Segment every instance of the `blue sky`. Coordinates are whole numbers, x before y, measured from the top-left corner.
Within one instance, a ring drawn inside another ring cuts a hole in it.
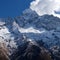
[[[10,17],[20,16],[22,13],[22,11],[29,7],[31,1],[34,1],[32,0],[0,0],[0,19],[2,17],[6,18],[5,17],[11,16]]]

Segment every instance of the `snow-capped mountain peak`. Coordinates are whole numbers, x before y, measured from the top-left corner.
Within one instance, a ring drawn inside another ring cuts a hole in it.
[[[5,42],[7,47],[9,48],[10,52],[13,52],[14,50],[15,49],[20,45],[24,43],[24,41],[33,41],[34,43],[35,39],[37,42],[37,40],[41,40],[50,48],[52,46],[56,45],[60,46],[60,19],[56,17],[55,17],[52,15],[48,15],[38,16],[36,12],[35,12],[30,9],[26,9],[28,10],[25,10],[21,16],[13,18],[7,17],[9,18],[1,18],[0,21],[0,37],[1,41],[0,39],[1,43],[3,39],[4,43]],[[25,35],[26,38],[24,38]]]

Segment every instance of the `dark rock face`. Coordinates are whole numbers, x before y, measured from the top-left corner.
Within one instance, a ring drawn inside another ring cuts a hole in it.
[[[54,46],[50,48],[51,50],[53,59],[58,60],[60,60],[60,47],[58,46]]]
[[[49,49],[45,47],[44,42],[40,41],[32,41],[34,42],[30,41],[25,41],[22,45],[18,46],[18,49],[14,51],[10,57],[9,59],[9,56],[8,49],[9,48],[5,47],[5,43],[0,43],[0,60],[60,60],[60,47],[56,46],[52,47]]]
[[[23,46],[19,46],[18,49],[18,51],[15,51],[12,55],[11,60],[52,60],[50,52],[42,46],[38,45],[39,44],[35,45],[37,44],[33,44],[30,42],[26,42]]]
[[[43,43],[45,42],[40,41],[36,41],[35,40],[36,44],[33,42],[26,41],[24,44],[18,47],[18,51],[17,49],[11,56],[11,60],[60,60],[60,47],[57,46],[51,47],[49,50],[48,47],[45,47],[47,46]]]

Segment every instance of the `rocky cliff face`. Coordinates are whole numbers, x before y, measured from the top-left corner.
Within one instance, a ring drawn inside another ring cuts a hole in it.
[[[55,46],[58,51],[59,48],[56,47],[59,47],[60,45],[60,19],[56,17],[55,17],[52,15],[48,15],[38,16],[36,12],[35,12],[30,9],[26,9],[28,10],[25,10],[21,16],[13,18],[7,17],[9,18],[1,18],[0,21],[0,42],[2,42],[6,43],[7,48],[8,47],[10,54],[11,55],[16,49],[17,51],[18,46],[20,46],[24,44],[25,44],[26,41],[30,41],[31,43],[36,44],[36,41],[43,41],[45,48],[49,49],[49,50],[53,51],[52,48],[52,46],[55,50]]]

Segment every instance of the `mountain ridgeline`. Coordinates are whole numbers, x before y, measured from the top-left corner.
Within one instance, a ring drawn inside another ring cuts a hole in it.
[[[11,17],[5,18],[0,18],[0,43],[4,43],[6,45],[8,52],[8,54],[9,58],[6,60],[9,60],[10,57],[10,59],[11,60],[60,60],[60,18],[56,17],[52,15],[47,15],[39,16],[36,12],[31,10],[32,9],[25,9],[27,10],[23,11],[22,15],[14,18],[9,18]],[[3,58],[2,60],[4,60]]]

